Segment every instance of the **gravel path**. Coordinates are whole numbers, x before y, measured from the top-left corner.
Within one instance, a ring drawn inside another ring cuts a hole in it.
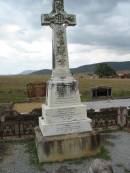
[[[90,159],[86,159],[79,161],[66,162],[62,163],[45,164],[41,170],[39,170],[38,167],[33,166],[35,165],[30,165],[29,160],[29,154],[25,151],[26,149],[25,144],[10,144],[10,148],[8,156],[6,156],[3,162],[0,162],[0,173],[87,173],[87,170],[92,160]],[[107,137],[109,141],[109,145],[106,146],[110,152],[111,153],[112,161],[114,169],[114,173],[128,173],[129,170],[130,172],[130,134],[123,132],[116,132],[118,133],[107,134]]]
[[[130,133],[124,132],[116,132],[118,133],[108,134],[108,138],[109,138],[108,140],[110,141],[112,145],[108,145],[107,147],[110,153],[111,153],[112,161],[115,173],[130,173]]]

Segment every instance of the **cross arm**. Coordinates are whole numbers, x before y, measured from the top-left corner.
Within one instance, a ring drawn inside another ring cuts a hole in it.
[[[75,26],[76,24],[76,15],[68,14],[66,14],[66,22],[68,26]]]
[[[53,20],[53,16],[50,14],[52,13],[48,14],[42,14],[41,17],[41,25],[46,26],[50,25],[51,24]]]

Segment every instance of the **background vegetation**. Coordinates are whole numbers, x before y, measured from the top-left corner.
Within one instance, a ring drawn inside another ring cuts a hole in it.
[[[20,102],[26,100],[26,84],[30,82],[38,82],[47,81],[50,77],[51,76],[35,75],[21,75],[17,76],[0,76],[0,102]],[[91,88],[97,86],[103,85],[108,86],[112,86],[113,90],[113,97],[130,97],[130,79],[88,79],[87,76],[83,75],[79,75],[75,77],[79,80],[79,85],[82,101],[89,100],[91,97]]]
[[[97,74],[100,78],[105,77],[113,76],[111,77],[117,76],[116,72],[111,66],[106,63],[99,63],[101,64],[97,64],[95,70],[95,74]]]

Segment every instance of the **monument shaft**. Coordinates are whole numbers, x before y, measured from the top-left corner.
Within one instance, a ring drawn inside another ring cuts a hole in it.
[[[68,76],[70,76],[69,64],[68,57],[67,43],[66,36],[66,30],[65,26],[61,25],[62,26],[56,25],[53,28],[53,45],[52,43],[53,47],[53,69],[52,73],[53,73],[52,75],[55,79],[55,77],[64,78]]]
[[[53,66],[52,73],[52,77],[55,78],[65,78],[71,76],[70,69],[69,70],[68,52],[67,46],[66,31],[66,27],[68,26],[72,26],[76,25],[76,18],[74,15],[68,14],[64,11],[64,4],[63,0],[54,0],[53,3],[53,9],[51,13],[49,14],[42,15],[42,25],[48,25],[52,28],[53,32],[53,36],[52,43],[53,53],[52,55],[53,59],[53,63],[52,68]]]

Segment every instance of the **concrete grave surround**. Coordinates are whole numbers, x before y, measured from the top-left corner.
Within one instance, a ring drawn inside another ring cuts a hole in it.
[[[87,116],[86,107],[81,103],[78,85],[78,83],[73,77],[70,71],[69,66],[68,54],[66,34],[66,30],[67,26],[76,26],[76,16],[71,14],[67,14],[64,10],[64,0],[53,0],[53,8],[51,13],[42,15],[41,20],[43,25],[52,27],[52,44],[53,52],[52,57],[53,55],[52,75],[51,79],[47,83],[46,100],[46,104],[42,106],[42,115],[39,119],[39,127],[41,132],[38,136],[38,130],[36,133],[36,143],[38,148],[39,135],[40,137],[42,133],[43,138],[42,139],[44,144],[44,139],[49,139],[43,137],[57,137],[59,140],[59,134],[64,139],[64,135],[73,134],[78,134],[78,141],[80,133],[87,133],[92,132],[91,121]],[[55,141],[53,141],[53,148],[55,145]],[[68,160],[70,157],[68,155]],[[68,141],[71,139],[67,139]],[[79,150],[81,149],[76,148]],[[40,142],[41,144],[41,139]]]

